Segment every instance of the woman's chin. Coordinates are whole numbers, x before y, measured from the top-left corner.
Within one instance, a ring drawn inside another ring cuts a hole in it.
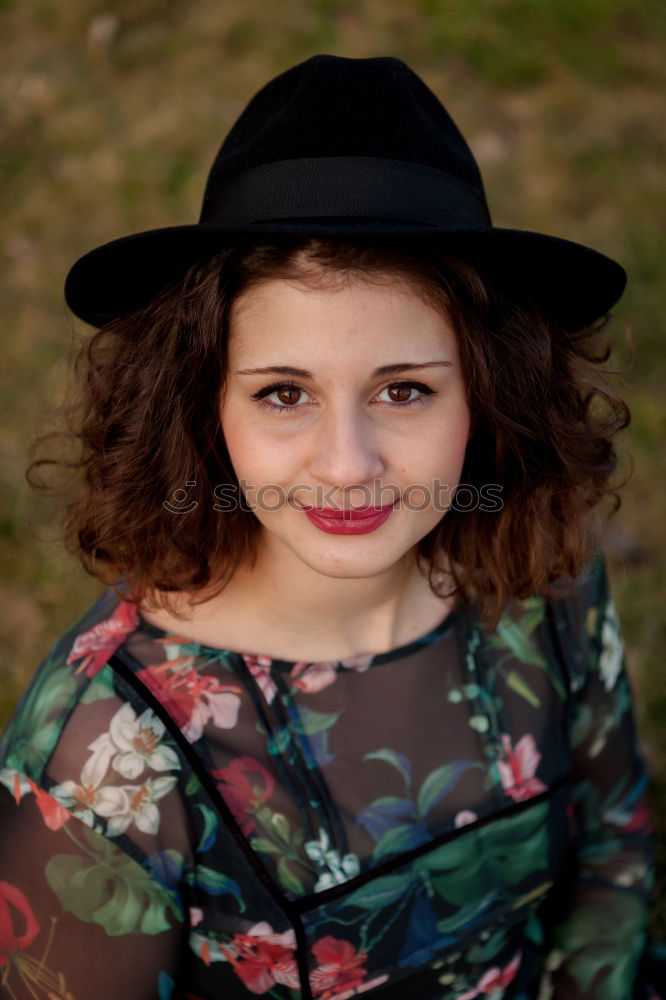
[[[330,578],[347,579],[360,579],[373,577],[389,572],[404,562],[405,557],[415,546],[411,544],[406,547],[383,546],[372,551],[342,551],[340,546],[325,547],[317,552],[313,547],[306,550],[295,552],[302,562],[315,572]]]

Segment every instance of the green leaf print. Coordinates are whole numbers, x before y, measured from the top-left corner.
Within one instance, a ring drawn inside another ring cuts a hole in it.
[[[440,766],[431,772],[426,778],[421,786],[417,800],[418,815],[421,819],[425,819],[430,809],[444,798],[455,787],[460,776],[467,770],[471,768],[477,768],[483,766],[478,762],[462,760]]]
[[[26,773],[34,778],[40,777],[42,768],[49,757],[60,734],[61,726],[60,721],[48,721],[60,718],[61,712],[73,696],[76,686],[71,667],[63,666],[49,671],[48,665],[29,691],[17,717],[10,727],[3,742],[9,750],[5,760],[6,766]],[[53,663],[62,661],[61,655]]]
[[[80,700],[81,704],[86,704],[116,696],[113,685],[113,671],[107,664],[92,680],[88,685],[83,694]]]
[[[258,852],[271,853],[275,853],[279,854],[282,853],[282,849],[276,844],[262,837],[253,837],[250,842],[252,849]]]
[[[196,807],[202,814],[204,825],[201,833],[198,851],[202,853],[210,849],[215,841],[218,828],[218,820],[216,814],[209,807],[202,803],[197,803]]]
[[[202,865],[197,865],[195,870],[187,874],[186,880],[189,884],[199,886],[212,895],[228,894],[235,896],[240,908],[240,912],[244,912],[246,908],[238,883],[233,879],[223,873]]]
[[[409,871],[404,873],[377,878],[350,894],[344,901],[342,905],[346,907],[350,906],[371,911],[379,910],[398,901],[408,889],[412,880],[412,875]]]
[[[317,712],[305,706],[299,706],[298,712],[299,718],[298,724],[295,728],[300,733],[310,736],[331,728],[338,722],[342,712],[328,713],[323,713]]]
[[[530,634],[541,622],[545,616],[545,604],[543,598],[539,597],[526,598],[522,603],[524,611],[520,619],[520,626],[526,633]]]
[[[60,854],[50,858],[45,867],[46,880],[64,909],[83,921],[97,923],[111,936],[138,932],[153,935],[172,928],[167,916],[169,910],[178,921],[183,917],[182,908],[172,894],[162,887],[134,860],[100,835],[86,828],[84,834],[87,845],[77,844],[85,850],[85,854],[70,855]]]
[[[201,782],[195,773],[191,773],[187,781],[185,789],[185,795],[188,797],[194,797],[201,789]]]
[[[517,885],[525,876],[547,869],[549,841],[546,821],[550,803],[543,801],[513,816],[504,818],[478,830],[494,877],[499,880]]]
[[[511,671],[507,677],[507,682],[508,686],[532,705],[533,707],[538,708],[541,703],[538,697],[520,675],[515,671]]]
[[[462,866],[469,859],[470,855],[474,856],[480,854],[477,839],[478,831],[470,831],[462,836],[443,844],[431,851],[416,859],[414,863],[414,870],[426,873],[441,871],[445,871]]]
[[[516,622],[507,617],[501,618],[497,626],[495,634],[487,638],[488,645],[494,648],[506,649],[521,663],[543,669],[548,677],[553,688],[561,699],[565,699],[565,691],[559,678],[541,652],[537,644],[531,637],[532,632],[543,617],[545,609],[542,601],[539,599],[539,607],[535,606],[531,608]]]
[[[373,851],[372,858],[376,861],[388,854],[404,851],[420,845],[424,838],[423,831],[412,823],[393,827],[381,836]]]
[[[437,922],[437,930],[442,934],[452,934],[470,922],[491,904],[497,896],[497,892],[491,892],[475,903],[460,907],[452,916]]]
[[[282,858],[278,861],[277,869],[280,881],[284,888],[295,893],[302,894],[304,890],[304,886],[301,880],[294,875],[290,868],[288,859]]]
[[[362,760],[383,760],[395,767],[399,770],[403,777],[406,787],[410,789],[412,780],[411,771],[411,766],[408,758],[403,755],[397,753],[389,748],[384,748],[364,755]]]
[[[447,872],[444,876],[431,878],[435,891],[447,901],[458,906],[465,906],[470,899],[483,896],[489,886],[497,886],[501,895],[504,888],[511,890],[526,878],[547,869],[549,844],[546,822],[548,803],[542,802],[524,812],[498,821],[442,846],[432,853],[419,859],[416,865],[423,872]]]
[[[291,836],[289,821],[282,813],[271,813],[270,822],[270,826],[277,836],[284,844],[286,846],[290,846]]]
[[[523,629],[520,623],[503,618],[498,624],[495,635],[489,638],[489,645],[498,648],[503,648],[509,650],[515,658],[522,663],[543,668],[546,666],[543,655],[530,637]]]
[[[639,944],[634,948],[627,948],[627,942],[637,942],[645,939],[645,910],[643,901],[628,893],[606,892],[603,907],[598,902],[588,903],[581,899],[567,919],[557,927],[552,946],[566,955],[566,969],[576,983],[579,995],[586,995],[593,985],[599,988],[599,995],[630,997],[635,979],[635,964],[642,949]]]

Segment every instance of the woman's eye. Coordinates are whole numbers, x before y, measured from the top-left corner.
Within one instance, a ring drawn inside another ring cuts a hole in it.
[[[425,396],[433,395],[437,391],[424,384],[416,382],[400,382],[398,383],[393,383],[385,388],[379,395],[386,392],[388,395],[388,401],[395,406],[410,406],[422,403]]]
[[[291,383],[281,383],[268,386],[255,393],[251,398],[257,400],[261,406],[273,411],[283,411],[296,409],[297,404],[302,402],[301,397],[305,391],[300,387]],[[269,397],[275,397],[276,402],[271,402]]]
[[[307,400],[303,400],[303,396],[309,397],[307,392],[301,387],[293,383],[279,383],[264,387],[250,397],[263,407],[274,412],[298,411]],[[436,390],[422,383],[414,382],[395,382],[385,387],[375,398],[393,408],[414,406],[422,403],[425,397],[436,394]],[[382,399],[382,394],[388,394]]]

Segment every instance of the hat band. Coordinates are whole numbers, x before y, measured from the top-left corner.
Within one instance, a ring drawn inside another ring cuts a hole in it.
[[[249,169],[225,184],[211,178],[207,187],[215,186],[214,197],[206,191],[199,223],[248,224],[294,218],[330,217],[356,217],[406,221],[424,225],[457,228],[487,229],[492,225],[484,196],[463,181],[445,172],[417,163],[381,158],[348,156],[303,158],[273,162]]]

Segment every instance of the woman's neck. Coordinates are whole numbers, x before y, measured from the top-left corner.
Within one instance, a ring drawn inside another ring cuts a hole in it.
[[[455,600],[434,595],[412,552],[386,572],[370,577],[336,578],[317,573],[299,561],[296,567],[284,552],[279,562],[259,556],[254,567],[239,568],[222,592],[208,601],[189,607],[187,594],[178,595],[174,605],[176,612],[186,615],[185,621],[162,611],[142,608],[144,617],[158,626],[211,646],[265,654],[279,659],[308,661],[337,660],[386,651],[408,643],[436,627],[452,609]],[[443,579],[442,592],[446,593],[450,583]]]

